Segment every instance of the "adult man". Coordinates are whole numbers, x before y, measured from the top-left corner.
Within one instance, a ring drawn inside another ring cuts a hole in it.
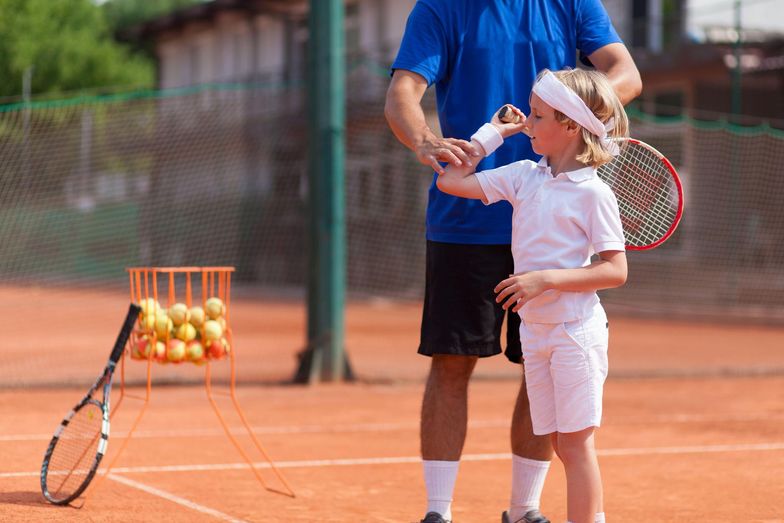
[[[544,68],[555,70],[575,65],[577,49],[599,70],[607,74],[623,104],[640,94],[640,75],[599,0],[419,0],[410,14],[398,56],[393,64],[385,111],[390,127],[401,142],[415,152],[420,162],[442,173],[441,161],[458,165],[479,161],[479,154],[469,142],[470,135],[504,103],[513,103],[528,113],[528,97],[538,71]],[[514,270],[509,246],[511,239],[511,207],[506,203],[489,206],[440,193],[434,184],[430,187],[427,215],[427,276],[419,353],[433,357],[423,400],[420,438],[428,505],[423,523],[451,522],[451,500],[467,428],[467,386],[477,359],[501,353],[500,335],[504,314],[494,300],[493,288]],[[539,500],[553,450],[547,437],[533,437],[524,382],[521,386],[512,419],[511,437],[513,456],[512,496],[509,511],[502,516],[507,522],[547,523],[539,511]],[[520,135],[509,139],[495,154],[483,160],[480,169],[488,169],[526,158],[535,158],[528,139]],[[420,102],[427,88],[435,83],[442,139],[428,127]],[[513,313],[508,319],[506,355],[511,361],[520,362],[519,317]]]

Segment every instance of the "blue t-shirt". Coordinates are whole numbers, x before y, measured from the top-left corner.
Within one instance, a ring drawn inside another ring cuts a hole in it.
[[[527,114],[529,94],[538,72],[545,68],[555,70],[575,66],[577,49],[587,56],[602,47],[620,40],[600,0],[418,0],[409,17],[399,52],[391,68],[408,70],[423,76],[431,86],[435,82],[439,120],[443,136],[466,140],[505,103],[513,103]],[[511,206],[505,201],[486,207],[481,201],[460,198],[445,194],[437,189],[434,181],[430,188],[427,212],[427,238],[432,241],[473,244],[509,244],[511,240]],[[525,136],[517,135],[510,138],[492,155],[481,162],[477,170],[490,169],[522,159],[538,159]]]

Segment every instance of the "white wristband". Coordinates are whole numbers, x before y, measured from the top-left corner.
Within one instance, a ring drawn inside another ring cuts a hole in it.
[[[491,154],[499,147],[503,144],[504,140],[502,136],[496,127],[490,123],[485,123],[471,136],[471,140],[476,140],[484,149],[486,156]]]

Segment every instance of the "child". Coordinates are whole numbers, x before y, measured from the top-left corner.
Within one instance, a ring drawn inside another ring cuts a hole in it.
[[[530,95],[530,116],[511,106],[521,123],[502,123],[497,114],[471,138],[489,155],[502,144],[504,138],[522,131],[529,135],[534,151],[543,157],[538,163],[526,160],[474,174],[472,166],[450,167],[437,180],[438,189],[453,195],[481,200],[487,204],[506,199],[513,205],[512,246],[516,273],[495,286],[496,301],[520,314],[526,388],[530,403],[534,434],[551,434],[554,448],[564,465],[567,482],[567,512],[570,523],[604,522],[601,479],[594,444],[594,429],[600,425],[602,409],[602,387],[607,374],[608,323],[595,291],[625,284],[627,269],[623,236],[617,202],[610,188],[597,177],[596,168],[611,159],[616,148],[610,139],[627,136],[628,119],[608,80],[599,72],[579,70],[543,71],[538,77]],[[515,510],[515,491],[510,509],[502,518],[503,523],[526,522],[525,514]]]

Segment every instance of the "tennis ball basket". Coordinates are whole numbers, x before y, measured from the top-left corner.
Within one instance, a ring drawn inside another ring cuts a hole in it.
[[[152,368],[158,364],[187,364],[204,366],[204,381],[207,397],[226,435],[252,471],[264,489],[295,498],[295,493],[255,435],[240,406],[235,393],[236,365],[231,323],[231,277],[235,269],[231,267],[128,267],[131,301],[139,305],[141,312],[124,355],[129,354],[131,360],[147,361],[146,393],[144,397],[134,396],[125,392],[125,356],[120,361],[120,396],[114,412],[125,396],[142,400],[143,404],[117,453],[106,469],[105,476],[125,449],[149,405],[152,386]],[[258,453],[267,461],[268,466],[277,478],[279,487],[271,486],[263,476],[257,463],[239,443],[221,411],[227,409],[234,411]],[[210,363],[228,359],[230,366],[230,379],[226,390],[214,390]],[[215,395],[227,397],[229,403],[216,401]]]
[[[147,360],[162,364],[176,364],[187,363],[203,365],[209,360],[221,360],[231,355],[233,343],[230,322],[230,290],[233,267],[164,267],[160,268],[128,268],[130,283],[131,300],[141,306],[142,313],[131,337],[130,357],[134,360]]]

